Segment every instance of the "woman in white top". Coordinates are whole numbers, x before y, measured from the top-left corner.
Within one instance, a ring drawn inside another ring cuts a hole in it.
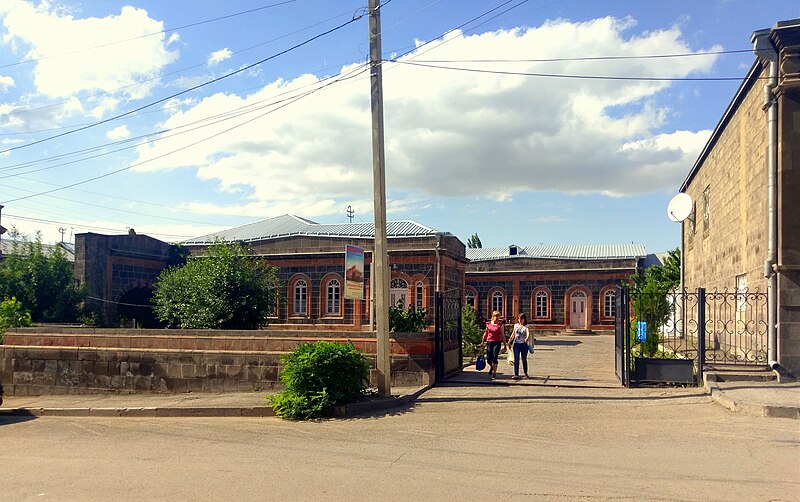
[[[508,344],[513,345],[514,361],[514,374],[513,379],[519,379],[519,363],[521,358],[525,378],[529,378],[528,371],[527,355],[529,350],[528,345],[531,340],[531,336],[530,331],[527,325],[527,319],[525,313],[520,313],[518,317],[518,321],[514,326]]]

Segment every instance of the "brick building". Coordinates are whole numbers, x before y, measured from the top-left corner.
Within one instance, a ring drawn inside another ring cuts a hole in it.
[[[521,312],[526,313],[530,325],[538,331],[586,330],[601,331],[613,331],[615,315],[615,288],[620,282],[641,271],[645,263],[646,253],[642,244],[621,245],[543,246],[468,249],[467,256],[470,261],[466,271],[465,302],[472,305],[482,317],[489,317],[492,311],[500,311],[504,317],[512,318]]]
[[[321,224],[293,215],[283,215],[200,237],[183,242],[192,254],[199,254],[216,240],[237,241],[247,244],[256,256],[263,257],[269,264],[278,268],[280,287],[278,307],[269,324],[274,329],[321,327],[327,330],[369,329],[371,315],[368,301],[344,299],[344,282],[345,246],[351,245],[365,249],[365,298],[370,298],[371,259],[374,237],[374,223]],[[432,310],[435,291],[462,290],[466,265],[465,246],[458,238],[447,232],[440,232],[411,221],[392,221],[387,223],[387,239],[390,270],[390,304],[412,305]]]
[[[642,245],[546,246],[469,249],[455,236],[411,221],[396,221],[387,223],[387,234],[390,275],[390,304],[396,305],[398,301],[433,311],[436,291],[458,293],[484,317],[499,309],[507,318],[526,311],[534,328],[543,331],[579,330],[612,331],[615,316],[613,298],[614,287],[644,268],[648,257]],[[269,264],[278,268],[279,290],[277,309],[270,318],[270,330],[296,330],[351,331],[368,330],[372,319],[369,301],[344,299],[345,245],[365,248],[364,293],[367,299],[371,293],[371,252],[374,236],[373,223],[321,224],[293,215],[283,215],[192,239],[182,243],[192,255],[202,255],[205,249],[216,241],[241,242]],[[139,327],[158,327],[159,323],[148,316],[149,310],[131,306],[148,304],[156,278],[174,257],[175,247],[150,237],[136,234],[109,236],[89,233],[76,235],[76,278],[88,287],[90,300],[100,309],[109,323],[135,319]]]
[[[694,213],[682,223],[682,244],[684,260],[684,286],[691,291],[700,286],[710,290],[743,292],[756,290],[769,292],[769,362],[778,363],[796,374],[800,372],[800,202],[797,196],[800,190],[800,19],[777,23],[773,28],[754,32],[752,39],[756,59],[680,189],[694,200]]]

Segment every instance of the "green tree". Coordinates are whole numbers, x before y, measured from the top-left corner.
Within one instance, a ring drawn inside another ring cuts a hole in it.
[[[396,306],[390,306],[389,311],[389,320],[390,332],[421,332],[430,324],[428,312],[426,309],[409,305],[408,309],[403,308],[405,307],[402,299],[398,301]]]
[[[237,243],[218,242],[209,247],[205,256],[190,259],[182,266],[167,268],[158,278],[153,296],[155,316],[169,326],[187,329],[257,329],[268,324],[267,316],[275,309],[277,293],[273,285],[277,282],[277,269],[252,256],[247,248]]]
[[[470,248],[474,249],[478,248],[482,248],[482,244],[480,238],[479,238],[477,233],[475,233],[468,239],[467,243],[467,247]]]
[[[12,251],[0,264],[0,299],[15,297],[25,310],[29,311],[34,321],[41,322],[76,322],[80,310],[79,306],[85,297],[85,289],[77,286],[74,277],[73,264],[69,261],[61,248],[56,245],[50,252],[46,252],[41,242],[41,234],[37,233],[33,241],[12,228],[10,233],[13,240]]]
[[[470,357],[476,356],[480,351],[480,346],[484,331],[478,324],[477,315],[477,311],[470,304],[464,304],[462,308],[462,344],[463,354]]]
[[[646,339],[640,346],[642,355],[649,357],[655,355],[658,350],[658,335],[661,327],[669,317],[671,310],[667,295],[680,284],[680,262],[681,258],[679,249],[675,249],[669,252],[662,265],[651,266],[642,274],[631,276],[630,280],[626,283],[630,291],[630,295],[637,321],[643,321],[647,323],[647,330]],[[632,332],[636,329],[636,325],[632,325]]]

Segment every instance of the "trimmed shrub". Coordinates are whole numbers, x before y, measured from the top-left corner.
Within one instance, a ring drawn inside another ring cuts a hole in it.
[[[417,307],[409,306],[408,309],[405,308],[401,299],[397,305],[389,308],[389,326],[391,332],[419,332],[423,331],[429,326],[430,322],[427,309]]]
[[[281,356],[281,361],[284,366],[279,378],[285,386],[286,390],[269,398],[275,413],[280,417],[295,420],[305,420],[329,416],[334,406],[354,401],[365,395],[369,382],[369,367],[366,356],[349,341],[345,343],[319,341],[317,342],[300,344],[295,351]]]

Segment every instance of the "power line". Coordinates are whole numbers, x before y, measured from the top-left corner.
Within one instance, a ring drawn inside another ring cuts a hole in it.
[[[22,145],[0,150],[0,154],[28,147],[104,124],[135,113],[160,103],[238,74],[306,45],[311,42],[329,34],[339,30],[361,19],[363,15],[358,15],[349,20],[335,27],[318,34],[306,40],[284,50],[221,76],[172,94],[165,97],[112,117],[69,131],[51,136]]]
[[[204,61],[196,64],[152,77],[134,82],[112,89],[84,96],[76,100],[82,102],[95,97],[112,94],[112,93],[149,82],[159,80],[165,77],[181,73],[196,68],[205,66],[208,62]],[[265,41],[242,49],[237,49],[232,52],[238,55],[251,50],[302,32],[341,17],[346,14],[353,11],[349,11],[332,17]],[[58,107],[73,101],[71,100],[65,100],[43,106],[14,110],[5,113],[6,116],[10,116]],[[77,124],[73,127],[80,127],[88,124]],[[64,128],[52,128],[46,130],[58,130]],[[10,135],[14,133],[0,134],[0,136]]]
[[[97,45],[60,54],[29,59],[9,64],[0,65],[0,69],[65,56],[93,50],[118,44],[162,34],[166,34],[169,31],[175,31],[235,17],[295,2],[298,0],[287,0],[278,3],[267,5],[214,18],[172,28],[168,28],[160,31]]]
[[[7,214],[6,216],[25,221],[29,221],[41,223],[56,224],[63,224],[78,228],[83,228],[116,232],[124,232],[124,230],[113,228],[98,226],[73,223],[62,221],[57,221],[39,218],[29,217],[11,214]],[[166,237],[191,238],[192,236],[157,233],[148,233],[151,235],[158,235]]]
[[[236,125],[207,137],[161,155],[97,176],[60,187],[26,196],[4,201],[5,203],[9,203],[27,199],[38,196],[44,195],[83,184],[110,176],[159,159],[195,146],[201,143],[240,127],[287,106],[295,102],[300,99],[331,85],[339,81],[344,80],[357,71],[363,71],[365,67],[357,68],[348,74],[341,76],[332,82],[318,88],[276,108]]]
[[[495,70],[488,70],[472,68],[464,68],[427,64],[411,61],[389,60],[395,63],[423,67],[477,73],[541,77],[575,79],[598,80],[646,81],[741,81],[743,77],[641,77],[619,76],[593,75],[560,74],[550,73],[528,72],[518,72]]]
[[[740,50],[728,50],[701,52],[664,54],[621,56],[601,56],[579,57],[544,58],[532,59],[458,59],[424,60],[414,59],[418,63],[503,63],[526,62],[568,62],[591,61],[618,60],[629,60],[650,59],[673,58],[703,56],[745,53],[751,53],[754,49],[742,49]]]
[[[176,127],[154,131],[131,138],[103,144],[57,155],[47,158],[23,162],[3,167],[0,167],[0,171],[6,170],[10,171],[22,169],[44,163],[56,161],[77,155],[89,153],[118,145],[128,144],[137,140],[146,140],[135,144],[70,161],[21,173],[17,173],[4,176],[0,176],[0,179],[41,171],[72,164],[116,153],[150,143],[173,137],[217,124],[224,121],[240,117],[284,102],[293,100],[299,97],[303,97],[316,90],[306,91],[298,95],[274,101],[267,102],[271,99],[294,93],[308,87],[314,86],[325,87],[318,84],[336,78],[332,76],[321,79],[316,82],[283,92],[271,97],[214,115],[208,116]],[[179,130],[181,131],[167,136],[163,135]],[[147,139],[154,135],[162,135],[154,139]],[[195,125],[198,127],[187,128]]]

